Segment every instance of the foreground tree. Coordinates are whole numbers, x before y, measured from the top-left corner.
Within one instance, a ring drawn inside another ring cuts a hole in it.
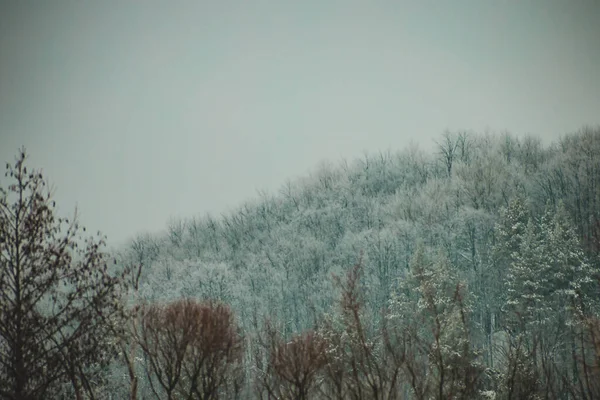
[[[326,343],[325,360],[327,364],[322,367],[323,383],[320,388],[320,393],[324,399],[358,399],[393,400],[399,398],[400,372],[400,362],[397,354],[403,350],[389,351],[391,346],[387,346],[382,339],[386,332],[373,322],[373,316],[365,308],[363,285],[360,279],[363,277],[362,252],[359,261],[343,276],[333,275],[334,283],[340,291],[340,298],[335,312],[324,319],[320,332]]]
[[[262,343],[264,352],[261,356],[267,357],[266,365],[262,366],[261,360],[257,360],[256,370],[258,371],[256,392],[257,398],[279,398],[303,400],[317,397],[319,387],[322,382],[322,371],[327,363],[328,342],[318,333],[311,330],[295,335],[286,342],[274,327],[267,323],[265,328],[266,343]]]
[[[105,254],[100,250],[104,244],[102,239],[89,238],[82,241],[77,222],[55,217],[51,194],[41,173],[26,169],[26,151],[21,149],[14,165],[7,163],[5,175],[10,181],[6,189],[0,186],[0,399],[40,399],[55,398],[69,384],[72,396],[80,400],[86,392],[92,396],[93,389],[89,378],[112,357],[114,347],[114,328],[119,326],[124,313],[119,297],[122,277],[109,274]]]
[[[233,313],[228,306],[208,302],[202,303],[187,299],[164,305],[152,305],[142,308],[142,316],[136,336],[147,362],[146,374],[149,379],[152,391],[157,399],[176,399],[180,398],[201,400],[238,397],[241,386],[241,366],[243,351],[243,339],[238,332]]]

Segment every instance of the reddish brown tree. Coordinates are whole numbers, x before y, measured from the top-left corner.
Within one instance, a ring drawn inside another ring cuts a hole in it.
[[[147,374],[153,392],[158,399],[184,398],[189,399],[216,399],[239,388],[239,370],[243,352],[242,345],[242,338],[237,330],[232,311],[227,306],[213,303],[199,303],[193,300],[185,299],[164,306],[158,305],[147,306],[142,312],[139,330],[137,334],[140,346],[148,363]]]
[[[6,188],[0,187],[0,397],[8,399],[45,399],[55,397],[65,383],[70,384],[76,398],[81,398],[86,391],[93,396],[93,391],[88,378],[93,370],[109,360],[114,349],[114,326],[118,327],[124,314],[119,298],[122,276],[115,276],[108,271],[107,258],[102,251],[103,240],[91,238],[82,240],[77,222],[55,217],[51,194],[41,173],[26,168],[26,152],[21,149],[14,165],[7,163],[5,176],[10,181]]]
[[[315,398],[318,375],[326,364],[326,357],[327,343],[324,338],[313,331],[309,331],[298,335],[286,342],[272,329],[268,329],[270,353],[267,379],[263,381],[264,388],[269,395],[278,398],[301,400]]]

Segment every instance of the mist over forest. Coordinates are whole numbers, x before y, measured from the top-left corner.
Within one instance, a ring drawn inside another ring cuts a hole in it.
[[[600,126],[584,127],[548,145],[535,136],[459,131],[440,133],[431,152],[415,146],[369,154],[350,161],[323,163],[304,177],[286,182],[277,192],[263,192],[224,215],[192,215],[171,220],[163,232],[141,234],[109,252],[101,239],[79,239],[80,226],[50,217],[51,200],[35,174],[22,170],[23,164],[8,165],[0,194],[0,362],[0,399],[144,399],[600,399]],[[34,153],[28,163],[37,167]]]

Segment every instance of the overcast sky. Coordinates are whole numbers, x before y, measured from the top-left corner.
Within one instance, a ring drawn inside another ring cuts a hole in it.
[[[25,144],[30,154],[30,165],[42,168],[54,186],[61,213],[71,212],[77,204],[81,220],[88,228],[106,233],[112,246],[140,232],[162,230],[170,217],[220,213],[256,196],[257,188],[275,192],[286,179],[304,175],[322,160],[352,159],[367,151],[404,148],[411,140],[426,148],[444,129],[507,130],[517,134],[532,133],[550,141],[585,124],[600,123],[600,1],[491,1],[349,1],[308,0],[238,1],[0,1],[0,160],[12,160],[18,147]]]

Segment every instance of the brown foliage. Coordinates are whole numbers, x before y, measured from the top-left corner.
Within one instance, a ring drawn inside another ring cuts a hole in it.
[[[189,299],[175,302],[164,306],[152,305],[145,308],[142,313],[138,337],[139,343],[149,364],[147,374],[154,393],[158,399],[166,398],[172,399],[181,397],[191,399],[216,399],[226,390],[235,389],[237,377],[236,372],[242,357],[242,340],[236,329],[233,314],[227,306],[213,303],[200,303]],[[154,381],[158,381],[159,389],[154,385]],[[159,393],[161,388],[164,396]]]
[[[105,242],[101,239],[87,238],[83,240],[78,234],[80,230],[77,222],[55,217],[51,194],[41,173],[27,170],[25,150],[21,150],[14,166],[8,163],[5,176],[12,180],[7,189],[0,188],[0,397],[10,399],[42,399],[56,397],[66,382],[70,384],[76,398],[81,398],[84,392],[93,397],[93,389],[89,381],[90,374],[111,359],[114,348],[114,332],[118,332],[125,315],[120,300],[120,289],[123,277],[108,273],[106,255],[100,250]]]
[[[310,331],[294,337],[286,343],[274,334],[272,338],[271,343],[270,364],[277,383],[271,385],[270,392],[277,393],[277,398],[302,399],[309,399],[317,380],[317,375],[326,363],[325,352],[327,345],[326,341],[314,332]]]

